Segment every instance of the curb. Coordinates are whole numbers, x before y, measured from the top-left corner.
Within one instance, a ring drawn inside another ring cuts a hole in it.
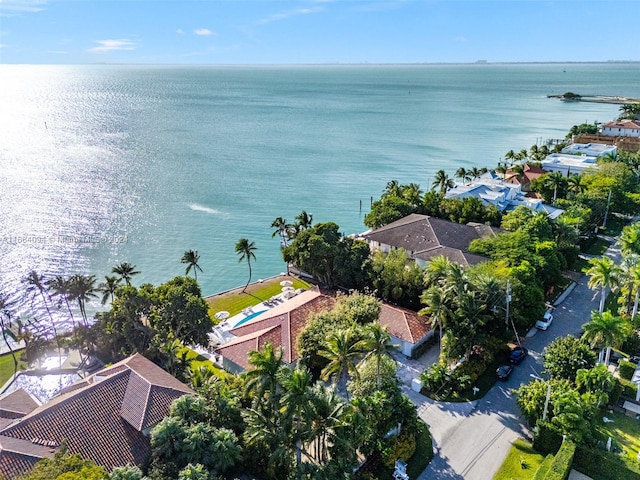
[[[573,290],[577,285],[577,283],[576,282],[572,282],[562,294],[554,301],[553,306],[557,306],[561,304]]]

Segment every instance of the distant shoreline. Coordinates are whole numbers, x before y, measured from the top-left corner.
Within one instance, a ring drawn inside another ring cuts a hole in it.
[[[617,104],[640,104],[640,98],[617,96],[595,95],[576,95],[571,97],[567,97],[566,94],[555,94],[551,95],[547,95],[547,98],[556,98],[570,102],[587,102],[594,103]]]

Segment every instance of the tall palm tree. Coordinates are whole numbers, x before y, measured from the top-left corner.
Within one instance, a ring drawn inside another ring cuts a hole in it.
[[[610,312],[606,312],[600,313],[593,311],[591,315],[591,321],[583,325],[584,332],[583,338],[590,342],[592,348],[598,347],[607,349],[603,360],[601,351],[600,361],[608,366],[609,362],[611,348],[621,345],[629,334],[631,330],[631,326],[626,320],[619,316],[615,316]]]
[[[185,275],[188,275],[193,268],[195,280],[197,281],[197,272],[198,270],[202,272],[202,268],[200,267],[198,263],[200,256],[197,250],[188,249],[190,250],[185,251],[181,259],[181,263],[187,264],[185,271]]]
[[[67,307],[72,323],[72,324],[75,329],[75,320],[70,306],[69,299],[72,294],[71,289],[71,278],[66,278],[61,275],[57,275],[52,279],[47,282],[49,290],[53,291],[53,296],[57,296],[59,299],[58,307],[62,303],[60,302],[64,301]]]
[[[554,193],[553,194],[553,204],[555,205],[557,197],[557,192],[558,188],[564,184],[565,180],[564,176],[559,172],[550,172],[545,179],[545,183],[548,188],[552,188]]]
[[[321,372],[321,377],[326,381],[332,376],[336,385],[344,385],[348,374],[358,378],[358,371],[356,367],[357,360],[361,355],[364,349],[364,344],[363,340],[356,332],[353,328],[346,328],[330,334],[327,339],[322,350],[318,351],[319,355],[330,361]]]
[[[426,306],[419,311],[419,315],[430,318],[430,328],[432,329],[437,326],[439,331],[440,353],[442,353],[442,346],[443,330],[446,325],[447,321],[452,315],[449,305],[445,298],[443,290],[439,287],[434,285],[426,290],[420,297],[422,303]]]
[[[408,185],[404,185],[401,192],[402,198],[409,202],[412,206],[416,207],[422,203],[422,197],[423,193],[421,189],[419,184],[415,183],[409,183]]]
[[[283,217],[278,217],[272,222],[271,227],[276,229],[272,234],[272,238],[276,236],[276,235],[280,235],[281,239],[281,243],[284,247],[288,246],[288,241],[289,237],[288,234],[291,227]]]
[[[27,284],[27,293],[31,293],[34,298],[39,294],[48,315],[53,335],[57,342],[59,359],[59,365],[61,366],[62,362],[61,357],[60,340],[57,334],[56,323],[49,307],[51,300],[46,287],[47,283],[42,275],[40,275],[34,270],[32,270],[23,281]]]
[[[103,294],[101,301],[102,306],[103,304],[104,306],[109,299],[113,303],[115,292],[120,285],[121,279],[117,277],[113,276],[105,276],[105,281],[99,284],[98,291],[101,291]]]
[[[128,262],[122,262],[113,267],[112,272],[120,276],[120,279],[125,281],[126,285],[129,286],[131,285],[131,278],[135,275],[139,274],[140,272],[135,270],[136,267]]]
[[[588,283],[589,288],[594,289],[601,288],[601,296],[600,300],[599,313],[603,313],[606,297],[607,288],[615,289],[618,284],[619,277],[621,273],[621,268],[615,264],[611,258],[604,256],[603,257],[590,259],[589,262],[590,267],[584,272],[590,277]]]
[[[77,301],[85,326],[88,326],[88,320],[86,310],[86,303],[97,296],[96,292],[98,291],[95,284],[96,280],[95,275],[84,275],[76,274],[71,277],[71,286],[70,290],[71,298]]]
[[[484,173],[487,173],[485,168],[485,172],[483,172],[482,169],[477,168],[479,167],[473,167],[467,172],[471,178],[471,180],[474,180],[478,178]]]
[[[342,426],[342,415],[348,405],[342,398],[337,395],[334,387],[328,387],[318,381],[311,389],[309,393],[310,399],[310,412],[311,424],[309,433],[314,446],[313,450],[315,462],[321,465],[325,465],[329,459],[328,451],[330,445],[335,445],[338,440],[336,433],[336,427]]]
[[[276,408],[278,401],[278,373],[284,365],[282,360],[283,354],[283,348],[275,350],[271,342],[267,342],[262,350],[251,351],[248,356],[248,362],[253,368],[244,372],[245,388],[248,392],[254,392],[254,404],[258,405],[262,405],[262,401],[267,397],[267,402],[272,408]]]
[[[635,292],[634,303],[631,316],[631,323],[637,314],[640,297],[640,265],[637,265],[629,270],[630,290]]]
[[[506,153],[504,157],[505,161],[505,166],[506,164],[507,160],[508,161],[511,163],[512,163],[517,159],[517,155],[515,151],[511,149]]]
[[[312,213],[308,213],[303,209],[300,214],[298,214],[295,218],[298,231],[306,230],[312,227],[313,217]]]
[[[425,285],[428,287],[439,284],[444,280],[449,273],[454,263],[447,257],[441,255],[432,258],[426,265],[424,271],[424,275]]]
[[[11,328],[12,324],[13,309],[15,305],[15,302],[11,300],[7,294],[3,292],[0,292],[0,328],[2,328],[2,334],[4,342],[12,356],[14,367],[14,377],[16,376],[18,368],[18,361],[16,355],[7,338],[7,331]]]
[[[434,181],[432,183],[432,188],[438,188],[441,194],[445,194],[449,188],[453,188],[454,184],[453,180],[447,175],[445,171],[441,169],[436,172]]]
[[[279,374],[281,384],[283,389],[282,406],[287,422],[293,427],[292,429],[296,447],[296,467],[299,469],[302,463],[303,444],[309,437],[311,422],[311,415],[310,388],[312,384],[312,375],[306,367],[297,366],[295,369],[282,369]]]
[[[568,187],[571,192],[575,195],[577,195],[584,192],[585,187],[584,178],[581,174],[571,174],[567,179]]]
[[[634,254],[640,254],[640,223],[633,223],[633,224],[625,226],[622,231],[617,243],[620,247],[623,255]]]
[[[246,259],[248,265],[249,271],[249,278],[245,286],[241,292],[245,292],[251,280],[252,273],[251,264],[251,259],[256,260],[255,251],[257,248],[254,242],[249,242],[249,240],[245,238],[241,238],[235,245],[235,252],[239,257],[239,263]]]
[[[463,167],[459,167],[456,171],[455,173],[455,177],[460,179],[462,182],[470,181],[470,172],[468,171]]]
[[[377,387],[379,391],[381,388],[381,362],[384,356],[393,359],[392,353],[396,346],[391,343],[391,337],[386,329],[376,322],[366,327],[365,333],[365,337],[363,340],[363,347],[367,352],[362,360],[365,361],[371,358],[375,358],[376,364],[376,369]]]
[[[498,166],[495,170],[495,172],[501,174],[504,181],[505,178],[506,180],[506,173],[508,169],[508,168],[505,161],[505,163],[504,165],[498,164]]]
[[[399,197],[401,193],[401,187],[400,183],[396,180],[392,180],[388,182],[387,183],[385,189],[382,195],[382,196],[386,197],[387,196],[394,196]]]

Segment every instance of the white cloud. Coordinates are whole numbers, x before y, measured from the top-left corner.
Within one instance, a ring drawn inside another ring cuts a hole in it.
[[[209,36],[213,34],[214,33],[210,30],[206,28],[202,28],[198,29],[195,29],[193,33],[199,36]]]
[[[110,39],[106,40],[98,40],[94,42],[100,45],[87,50],[88,52],[97,53],[104,53],[119,50],[134,50],[136,45],[133,41],[126,39]]]
[[[176,34],[184,34],[184,31],[181,29],[177,29],[176,32]]]
[[[47,2],[46,0],[0,0],[0,16],[13,16],[25,13],[29,13],[42,11]]]
[[[269,15],[252,23],[253,26],[261,25],[265,25],[274,22],[279,21],[298,16],[316,13],[323,11],[325,7],[319,6],[315,7],[305,8],[301,8],[290,10],[284,11],[277,13]]]

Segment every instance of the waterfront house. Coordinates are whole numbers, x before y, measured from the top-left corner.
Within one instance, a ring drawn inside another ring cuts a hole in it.
[[[602,127],[601,134],[605,136],[618,137],[629,137],[640,138],[640,121],[636,120],[624,120],[622,121],[614,121],[603,124]]]
[[[487,260],[486,258],[469,252],[468,247],[473,239],[494,235],[499,229],[481,224],[472,224],[466,225],[448,221],[443,219],[417,214],[412,214],[378,229],[361,234],[360,238],[366,240],[373,251],[378,250],[388,254],[393,248],[399,248],[405,250],[416,263],[423,266],[434,257],[443,255],[454,262],[463,265],[473,265]]]
[[[542,168],[526,164],[523,167],[523,173],[515,172],[512,166],[505,172],[505,181],[512,184],[520,185],[521,190],[524,192],[529,192],[531,181],[538,178],[547,172]]]
[[[613,145],[598,143],[573,143],[561,149],[561,153],[572,155],[583,155],[589,157],[596,157],[594,158],[603,157],[609,155],[617,155],[617,147]]]
[[[578,155],[562,153],[555,153],[547,156],[541,163],[542,167],[547,171],[552,172],[559,172],[568,177],[573,174],[582,174],[585,170],[597,168],[597,157],[594,156]]]
[[[190,388],[141,355],[137,354],[96,373],[72,385],[47,403],[39,406],[25,397],[26,393],[13,393],[0,398],[0,412],[3,416],[0,429],[0,478],[13,478],[27,472],[40,459],[53,456],[64,442],[70,454],[79,454],[110,471],[113,467],[127,465],[141,465],[149,460],[151,453],[149,434],[152,428],[168,414],[171,403],[182,395],[194,393]],[[15,404],[22,397],[25,406],[17,409]]]

